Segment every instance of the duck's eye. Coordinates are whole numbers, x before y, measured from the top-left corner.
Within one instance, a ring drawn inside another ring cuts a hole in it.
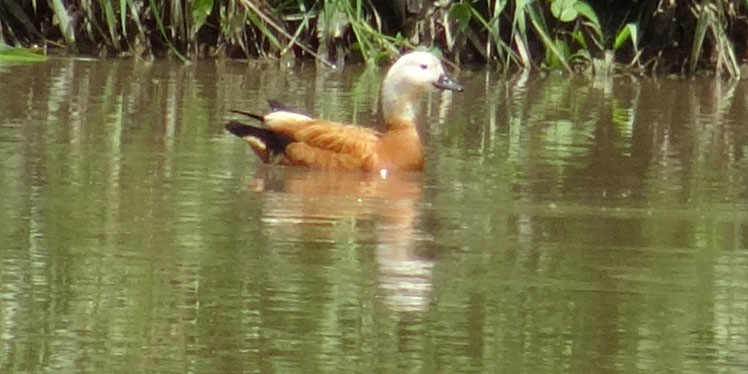
[[[425,64],[421,64],[420,67],[423,70],[427,70],[428,68],[429,67]]]

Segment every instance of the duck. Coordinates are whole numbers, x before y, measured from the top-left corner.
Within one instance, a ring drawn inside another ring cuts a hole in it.
[[[264,163],[306,167],[315,169],[330,170],[375,172],[384,173],[398,171],[418,171],[424,168],[424,155],[423,146],[416,127],[416,110],[419,99],[433,89],[449,90],[462,92],[464,87],[447,75],[440,59],[430,52],[414,51],[403,55],[390,67],[382,82],[381,99],[384,131],[377,131],[372,128],[315,118],[291,109],[276,100],[268,100],[271,111],[263,115],[237,110],[231,111],[259,121],[261,125],[255,126],[232,120],[225,124],[226,131],[246,141],[251,149]]]

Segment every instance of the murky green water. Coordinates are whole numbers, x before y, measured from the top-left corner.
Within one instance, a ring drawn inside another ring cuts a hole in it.
[[[243,142],[225,133],[221,125],[231,107],[262,112],[268,97],[331,119],[368,123],[375,122],[380,70],[315,71],[313,65],[281,70],[271,64],[205,60],[189,67],[167,62],[53,60],[39,65],[0,67],[0,373],[390,373],[745,373],[748,361],[748,84],[710,79],[596,79],[463,73],[458,78],[467,85],[465,94],[434,94],[423,106],[423,135],[428,148],[425,172],[381,178],[356,174],[332,174],[259,165]]]

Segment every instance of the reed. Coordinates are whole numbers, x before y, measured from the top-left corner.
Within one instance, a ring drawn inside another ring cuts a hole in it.
[[[443,0],[432,2],[349,0],[58,0],[41,1],[5,0],[0,3],[0,39],[12,46],[66,47],[70,52],[92,55],[174,56],[183,60],[222,55],[233,57],[312,58],[329,65],[359,60],[371,63],[386,61],[403,50],[421,46],[442,50],[449,58],[461,63],[489,64],[502,69],[540,69],[600,73],[617,69],[637,72],[676,73],[692,74],[702,70],[738,77],[748,49],[748,2],[733,0],[696,0],[685,2],[639,2],[633,7],[628,3],[581,0]]]

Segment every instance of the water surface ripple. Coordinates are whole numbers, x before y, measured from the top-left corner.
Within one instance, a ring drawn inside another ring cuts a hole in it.
[[[422,103],[420,131],[427,148],[426,171],[383,178],[355,173],[329,173],[261,165],[242,142],[222,130],[231,108],[262,112],[269,97],[329,119],[364,124],[376,123],[381,70],[353,67],[333,71],[307,64],[284,69],[271,62],[201,61],[189,66],[159,61],[53,59],[46,63],[3,67],[0,71],[0,312],[0,372],[7,373],[282,373],[347,372],[463,373],[743,373],[748,370],[748,147],[746,82],[704,78],[577,77],[463,72],[457,76],[466,86],[465,93],[435,93]]]

